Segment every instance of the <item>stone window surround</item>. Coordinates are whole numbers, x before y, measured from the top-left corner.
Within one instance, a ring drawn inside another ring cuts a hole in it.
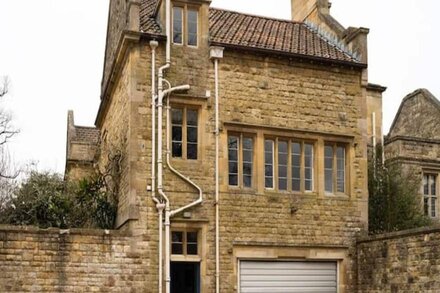
[[[200,263],[200,292],[208,292],[208,282],[206,281],[207,275],[207,256],[208,252],[206,242],[207,244],[208,227],[209,221],[206,219],[199,219],[197,220],[180,218],[176,218],[171,221],[170,234],[174,231],[181,231],[198,232],[198,255],[175,255],[171,254],[171,262],[196,262]]]
[[[224,128],[221,138],[221,144],[224,148],[222,151],[224,155],[220,160],[220,170],[224,170],[221,175],[222,177],[220,187],[220,192],[247,193],[251,192],[258,195],[263,194],[292,194],[316,196],[323,198],[336,198],[349,199],[354,195],[353,184],[355,172],[353,168],[354,152],[355,143],[354,142],[354,136],[343,134],[329,133],[279,127],[275,127],[235,122],[224,122]],[[267,189],[264,186],[264,137],[273,137],[310,142],[315,142],[314,147],[315,160],[314,161],[314,192],[304,192],[282,191]],[[228,185],[228,154],[227,143],[228,133],[243,133],[255,136],[254,147],[254,169],[255,174],[252,188],[239,188]],[[324,176],[318,176],[324,172],[324,145],[327,143],[341,144],[346,146],[345,194],[339,193],[329,194],[324,191]]]
[[[177,1],[173,1],[171,9],[171,28],[172,40],[172,44],[178,46],[186,46],[192,48],[198,48],[200,41],[200,6],[195,5]],[[192,10],[197,12],[197,44],[196,46],[188,44],[188,10]],[[178,7],[182,9],[182,25],[181,23],[182,31],[182,43],[174,43],[174,19],[173,21],[174,13],[174,7]]]
[[[423,212],[425,207],[424,203],[424,199],[428,197],[428,215],[430,218],[437,219],[439,216],[439,198],[440,176],[440,170],[438,169],[426,168],[422,168],[422,172],[421,193],[421,197]],[[436,182],[435,180],[436,187],[436,191],[435,198],[437,198],[435,210],[436,214],[434,218],[431,214],[431,200],[434,196],[430,194],[429,196],[424,194],[424,176],[427,175],[431,175],[436,176]]]

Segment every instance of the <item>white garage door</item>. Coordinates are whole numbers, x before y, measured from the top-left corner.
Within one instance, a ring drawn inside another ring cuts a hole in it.
[[[269,293],[282,292],[286,293],[297,292],[305,293],[308,292],[321,293],[328,292],[337,293],[337,266],[336,262],[316,262],[294,261],[285,262],[253,261],[240,261],[240,293],[246,293],[251,292],[256,293],[271,292]]]

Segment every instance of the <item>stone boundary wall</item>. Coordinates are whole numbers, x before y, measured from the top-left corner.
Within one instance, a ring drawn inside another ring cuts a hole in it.
[[[440,225],[432,227],[422,228],[367,237],[358,240],[357,253],[358,292],[440,292]]]
[[[41,229],[33,227],[17,227],[0,225],[0,292],[145,292],[148,287],[146,282],[147,264],[142,252],[146,249],[143,240],[137,237],[128,235],[120,231],[73,229],[68,230],[52,229]]]

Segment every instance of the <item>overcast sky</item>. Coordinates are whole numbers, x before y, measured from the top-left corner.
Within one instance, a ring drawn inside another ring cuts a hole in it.
[[[66,123],[68,109],[74,109],[76,125],[93,125],[98,107],[104,55],[108,0],[0,0],[0,76],[5,75],[10,77],[12,88],[5,105],[13,112],[15,124],[21,131],[8,147],[18,162],[37,161],[40,169],[63,172],[65,163]],[[440,0],[333,0],[332,15],[345,26],[360,26],[370,28],[369,41],[369,81],[389,87],[384,96],[384,129],[386,134],[403,97],[417,88],[427,88],[440,99],[440,86],[438,70],[440,66],[440,16]],[[290,0],[212,0],[212,6],[256,14],[288,19],[290,15]]]

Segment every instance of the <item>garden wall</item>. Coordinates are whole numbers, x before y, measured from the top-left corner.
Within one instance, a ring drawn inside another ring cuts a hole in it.
[[[142,256],[146,249],[141,238],[127,235],[120,231],[71,229],[72,230],[49,229],[45,230],[31,227],[2,226],[0,228],[0,292],[142,292],[148,292],[146,278],[148,265],[146,258]]]
[[[359,240],[357,249],[358,253],[358,262],[357,266],[358,272],[358,292],[440,292],[440,226],[436,226],[386,234],[364,238]]]

